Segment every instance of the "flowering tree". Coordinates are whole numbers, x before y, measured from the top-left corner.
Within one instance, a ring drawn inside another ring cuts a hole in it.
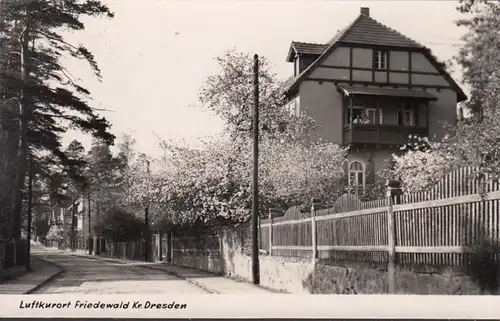
[[[401,149],[405,152],[400,155],[393,155],[393,166],[391,169],[381,173],[384,178],[396,178],[401,181],[403,190],[407,192],[416,192],[427,188],[431,186],[448,173],[457,168],[458,165],[455,156],[449,152],[447,142],[430,142],[425,138],[422,138],[414,140]]]
[[[500,175],[500,57],[497,52],[500,45],[500,5],[496,2],[477,0],[461,0],[459,10],[465,14],[464,19],[459,20],[458,24],[467,28],[467,33],[463,36],[464,44],[460,49],[455,60],[463,72],[463,81],[471,90],[471,96],[464,106],[473,113],[474,117],[461,119],[456,126],[449,126],[449,135],[440,142],[427,143],[426,149],[416,148],[411,143],[406,147],[410,149],[404,156],[394,156],[395,167],[390,175],[401,179],[408,190],[418,190],[429,186],[441,178],[447,173],[461,166],[473,166],[477,168],[473,178],[484,178],[486,173],[491,178]]]
[[[216,59],[221,69],[220,73],[209,77],[201,89],[199,99],[202,107],[216,113],[226,124],[225,133],[203,141],[202,147],[197,149],[171,141],[160,141],[165,155],[160,159],[150,160],[151,172],[147,171],[144,160],[135,162],[130,178],[131,185],[126,198],[130,204],[150,205],[155,210],[152,216],[153,221],[178,225],[226,221],[243,222],[250,218],[252,194],[252,141],[253,72],[251,55],[230,51]],[[340,190],[340,179],[343,175],[342,165],[345,158],[345,150],[336,145],[314,140],[313,135],[317,128],[315,122],[306,115],[291,115],[286,108],[281,83],[270,70],[268,60],[260,58],[259,72],[260,106],[261,122],[259,148],[259,210],[264,216],[270,207],[286,208],[292,205],[309,204],[311,196],[323,196],[327,199]]]
[[[128,199],[132,203],[141,203],[150,202],[159,209],[156,221],[167,219],[174,224],[188,224],[198,222],[211,222],[221,220],[236,222],[243,222],[249,219],[251,212],[251,197],[252,161],[251,144],[241,141],[237,142],[219,136],[205,142],[201,149],[193,149],[168,142],[161,142],[166,155],[160,160],[156,160],[155,170],[148,174],[140,164],[136,164],[133,178],[134,184]],[[330,195],[340,189],[339,182],[343,174],[342,167],[346,152],[336,145],[325,143],[306,145],[295,142],[278,143],[274,140],[264,140],[261,144],[262,155],[259,171],[260,178],[259,185],[261,213],[265,213],[269,207],[288,206],[310,201],[310,197],[320,195]],[[236,159],[234,155],[244,155]]]

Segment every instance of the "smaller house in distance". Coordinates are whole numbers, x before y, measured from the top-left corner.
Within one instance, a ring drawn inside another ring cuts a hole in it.
[[[455,124],[457,119],[457,104],[467,98],[464,92],[432,54],[430,49],[379,22],[370,16],[369,8],[361,8],[358,17],[326,43],[320,44],[292,41],[286,60],[294,65],[294,76],[288,81],[285,93],[289,101],[290,112],[299,114],[304,111],[314,119],[321,127],[317,133],[317,137],[349,148],[347,169],[349,185],[362,189],[377,178],[377,172],[388,166],[391,155],[407,142],[409,135],[440,139],[444,136],[443,123]]]

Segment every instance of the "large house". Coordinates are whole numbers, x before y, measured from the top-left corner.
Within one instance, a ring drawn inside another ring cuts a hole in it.
[[[346,165],[350,185],[362,188],[376,179],[377,172],[387,166],[391,155],[407,142],[409,135],[427,136],[431,139],[441,139],[444,135],[443,123],[455,124],[457,117],[457,103],[466,100],[466,95],[432,54],[429,49],[370,17],[369,8],[361,8],[359,16],[324,45],[292,41],[286,60],[294,64],[294,76],[287,83],[286,94],[289,100],[289,107],[292,113],[307,112],[320,126],[317,136],[327,141],[349,147],[348,161]]]

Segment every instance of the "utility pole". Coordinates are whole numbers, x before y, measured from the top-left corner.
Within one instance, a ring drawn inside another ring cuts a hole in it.
[[[253,284],[257,285],[260,283],[259,262],[258,226],[258,166],[259,144],[259,61],[258,56],[256,53],[254,56],[254,67],[253,65],[254,77],[253,81],[254,87],[254,98],[253,121],[253,173],[252,196],[252,278]]]
[[[27,230],[26,265],[27,272],[30,268],[30,252],[31,246],[32,214],[32,210],[33,206],[32,201],[33,187],[33,167],[31,154],[29,154],[28,157],[28,209],[27,226]]]
[[[149,187],[150,165],[150,161],[146,159],[147,171],[148,193],[145,210],[145,250],[144,254],[145,256],[145,261],[148,262],[150,261],[150,252],[151,244],[149,224],[149,201],[150,203],[149,196]]]

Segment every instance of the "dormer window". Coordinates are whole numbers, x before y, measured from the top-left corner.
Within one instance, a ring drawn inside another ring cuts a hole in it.
[[[374,53],[374,69],[379,70],[386,70],[387,68],[387,52],[382,50],[375,50]]]

